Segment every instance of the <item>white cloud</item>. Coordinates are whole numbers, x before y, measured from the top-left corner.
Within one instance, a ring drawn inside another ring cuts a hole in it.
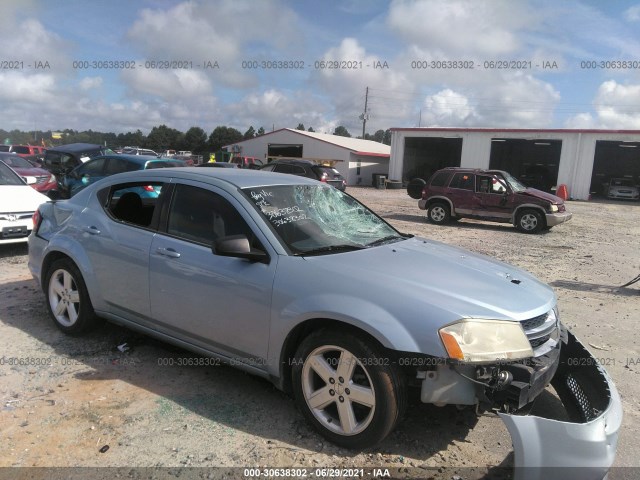
[[[328,49],[321,58],[335,60],[356,61],[356,69],[331,69],[318,70],[315,79],[322,93],[330,98],[334,108],[334,118],[337,124],[342,124],[355,136],[361,134],[362,123],[359,117],[364,111],[365,94],[366,88],[370,88],[370,101],[367,109],[369,117],[367,124],[367,132],[371,133],[378,129],[385,129],[400,122],[405,122],[408,115],[413,115],[414,106],[406,103],[390,103],[385,92],[402,91],[410,91],[415,87],[403,72],[401,66],[389,60],[389,68],[384,68],[385,58],[369,53],[355,38],[344,38],[338,45]],[[381,67],[374,69],[374,65]]]
[[[469,105],[469,101],[465,96],[448,89],[446,89],[428,97],[424,100],[424,112],[422,116],[422,126],[463,126],[477,121],[477,113],[473,107]]]
[[[436,44],[441,51],[463,55],[500,55],[517,52],[521,46],[518,31],[530,29],[538,23],[538,15],[523,2],[512,2],[504,0],[485,1],[467,0],[425,0],[421,1],[395,0],[390,7],[388,18],[388,24],[393,31],[411,44],[427,49],[432,49]]]
[[[269,0],[257,2],[239,2],[235,0],[223,0],[215,2],[184,2],[166,10],[144,9],[127,34],[133,48],[138,49],[148,60],[164,60],[191,61],[197,65],[207,61],[217,61],[220,68],[210,71],[195,69],[208,74],[215,84],[220,83],[235,88],[244,89],[257,86],[255,71],[241,69],[243,60],[276,59],[267,57],[274,51],[285,53],[300,48],[303,35],[297,31],[298,22],[293,11],[277,0]],[[256,58],[247,54],[246,46],[253,43],[263,44],[265,50],[258,53]]]
[[[640,21],[640,4],[631,7],[627,9],[624,13],[624,17],[627,21],[632,22],[636,22]]]
[[[81,89],[85,91],[95,89],[100,87],[103,85],[103,81],[102,77],[85,77],[80,80],[79,85]]]
[[[566,126],[573,128],[631,129],[640,130],[640,112],[637,107],[640,103],[640,84],[622,85],[613,80],[602,82],[593,101],[595,117],[589,113],[580,113],[566,121]]]
[[[0,99],[10,104],[14,103],[18,104],[22,103],[25,107],[28,105],[34,105],[41,102],[45,103],[53,100],[56,96],[55,79],[54,74],[35,74],[27,75],[21,72],[15,71],[8,71],[5,73],[0,73]]]

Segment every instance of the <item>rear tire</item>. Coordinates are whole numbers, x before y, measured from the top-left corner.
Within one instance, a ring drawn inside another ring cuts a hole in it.
[[[46,274],[44,286],[44,290],[47,297],[47,306],[51,317],[58,328],[69,335],[78,335],[93,328],[98,322],[85,284],[81,274],[75,263],[66,257],[53,262]]]
[[[444,203],[440,202],[436,202],[429,205],[427,213],[428,218],[431,223],[437,224],[441,225],[449,222],[451,218],[450,209],[448,205]]]
[[[393,430],[406,409],[406,387],[402,374],[390,362],[388,356],[382,354],[372,343],[347,333],[320,329],[305,338],[296,352],[292,370],[292,382],[296,404],[310,423],[326,438],[334,444],[350,449],[363,449],[379,443]]]

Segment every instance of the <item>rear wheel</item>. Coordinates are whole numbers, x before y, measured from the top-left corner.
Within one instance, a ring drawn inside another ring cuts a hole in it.
[[[306,417],[325,438],[342,447],[353,449],[367,448],[380,442],[392,431],[404,411],[406,403],[405,385],[400,372],[390,364],[388,357],[381,354],[374,345],[349,334],[321,330],[310,335],[299,346],[292,371],[292,379],[296,403]]]
[[[85,283],[77,266],[69,258],[63,258],[52,263],[46,275],[44,289],[48,300],[47,304],[50,315],[57,327],[67,334],[77,335],[95,326],[98,321],[91,303]]]
[[[521,232],[533,234],[538,232],[545,227],[545,223],[542,216],[538,211],[530,209],[526,209],[518,213],[516,221],[516,226]]]
[[[449,222],[451,217],[449,206],[444,203],[440,202],[436,202],[431,204],[428,208],[427,215],[430,222],[437,224],[445,224]]]

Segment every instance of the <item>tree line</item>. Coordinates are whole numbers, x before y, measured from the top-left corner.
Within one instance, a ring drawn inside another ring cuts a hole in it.
[[[4,143],[19,144],[43,144],[47,147],[72,143],[92,143],[114,147],[134,146],[151,149],[159,153],[170,149],[191,151],[195,154],[205,154],[209,152],[217,152],[224,146],[260,136],[266,134],[265,130],[262,126],[256,131],[252,125],[243,133],[234,128],[226,126],[218,126],[208,135],[202,128],[194,126],[183,132],[163,124],[152,128],[148,135],[144,135],[141,130],[119,134],[100,132],[91,130],[81,131],[70,129],[61,130],[61,139],[53,139],[51,131],[45,131],[25,132],[18,130],[7,131],[0,129],[0,138]],[[373,135],[366,133],[364,139],[391,145],[391,130],[377,130]],[[348,137],[352,136],[344,126],[339,126],[334,129],[333,135]],[[303,124],[299,123],[296,129],[311,132],[315,131],[311,126],[306,130]]]

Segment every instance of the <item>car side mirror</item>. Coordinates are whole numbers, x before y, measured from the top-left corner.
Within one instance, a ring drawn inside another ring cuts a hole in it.
[[[267,263],[269,258],[267,254],[264,251],[251,248],[247,235],[241,234],[239,235],[226,236],[218,239],[213,243],[212,251],[215,255],[242,258],[255,262]]]

